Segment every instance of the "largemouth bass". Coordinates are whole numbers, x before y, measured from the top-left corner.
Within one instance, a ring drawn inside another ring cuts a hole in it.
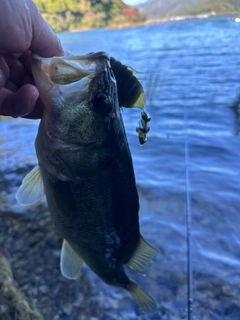
[[[146,292],[127,276],[124,269],[124,264],[140,273],[144,273],[157,252],[143,238],[140,233],[138,216],[139,204],[131,155],[128,144],[119,105],[119,98],[117,90],[117,84],[109,57],[105,52],[100,52],[83,56],[43,58],[35,55],[32,60],[32,72],[41,97],[45,105],[45,110],[40,123],[35,145],[39,165],[26,176],[16,195],[18,202],[23,205],[29,205],[37,202],[45,194],[53,222],[61,235],[64,239],[61,252],[60,265],[61,271],[64,276],[71,279],[76,279],[79,275],[83,261],[104,281],[108,284],[126,289],[133,297],[144,311],[155,311],[156,303]],[[132,100],[139,100],[142,93],[139,88],[135,91],[136,97]],[[129,99],[124,98],[130,107],[135,103]]]

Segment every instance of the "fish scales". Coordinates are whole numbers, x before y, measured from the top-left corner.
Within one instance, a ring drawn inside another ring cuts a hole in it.
[[[128,147],[122,148],[118,148],[117,142],[112,141],[109,145],[109,157],[108,162],[103,164],[103,167],[96,170],[89,176],[75,181],[62,181],[53,176],[48,174],[44,168],[41,169],[50,211],[55,225],[64,238],[75,248],[75,243],[81,243],[81,252],[79,252],[84,261],[101,277],[106,281],[103,272],[109,276],[114,272],[114,267],[112,260],[121,265],[127,263],[137,246],[139,241],[138,204],[138,196],[136,188],[132,163]],[[104,268],[98,268],[101,262]],[[111,251],[111,255],[107,254],[107,251]]]
[[[126,288],[143,310],[153,312],[156,308],[156,303],[148,294],[127,276],[123,265],[127,265],[134,270],[141,273],[145,272],[148,265],[156,254],[156,250],[146,243],[140,234],[138,217],[139,207],[139,202],[134,173],[133,165],[119,105],[120,96],[126,89],[117,92],[117,83],[110,62],[109,56],[103,52],[83,56],[43,58],[37,56],[33,57],[32,67],[34,78],[42,99],[45,104],[45,109],[39,128],[35,144],[36,151],[39,162],[39,166],[31,171],[24,180],[16,195],[18,202],[24,205],[28,205],[37,201],[45,194],[53,222],[59,232],[64,239],[61,255],[61,270],[64,276],[71,279],[78,278],[83,261],[107,284]],[[117,63],[118,73],[121,77],[126,73],[131,89],[137,87],[136,100],[142,101],[142,88],[138,81],[125,66]],[[130,102],[125,97],[126,107],[133,107],[133,101],[132,96]]]

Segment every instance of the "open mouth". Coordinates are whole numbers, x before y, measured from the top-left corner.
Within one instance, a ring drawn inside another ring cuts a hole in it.
[[[67,56],[47,58],[43,58],[37,55],[33,55],[33,61],[37,61],[41,62],[41,68],[44,72],[48,74],[51,81],[55,84],[66,85],[71,83],[76,82],[88,76],[93,76],[105,69],[106,61],[110,61],[108,54],[104,52],[99,52],[97,53],[91,53],[86,55],[80,56]]]

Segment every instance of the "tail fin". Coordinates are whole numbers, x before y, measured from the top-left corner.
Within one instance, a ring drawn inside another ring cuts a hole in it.
[[[157,311],[157,306],[155,300],[149,295],[140,287],[135,283],[136,282],[131,281],[127,288],[126,288],[143,311],[148,312],[153,312]]]

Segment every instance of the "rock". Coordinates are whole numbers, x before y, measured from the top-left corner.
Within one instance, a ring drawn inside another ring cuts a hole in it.
[[[49,290],[49,288],[47,286],[43,285],[39,287],[39,291],[44,294],[46,294]]]
[[[10,264],[4,256],[0,254],[0,319],[9,320],[43,320],[41,315],[34,305],[31,306],[27,301],[23,293],[18,290],[15,286],[12,273]]]

